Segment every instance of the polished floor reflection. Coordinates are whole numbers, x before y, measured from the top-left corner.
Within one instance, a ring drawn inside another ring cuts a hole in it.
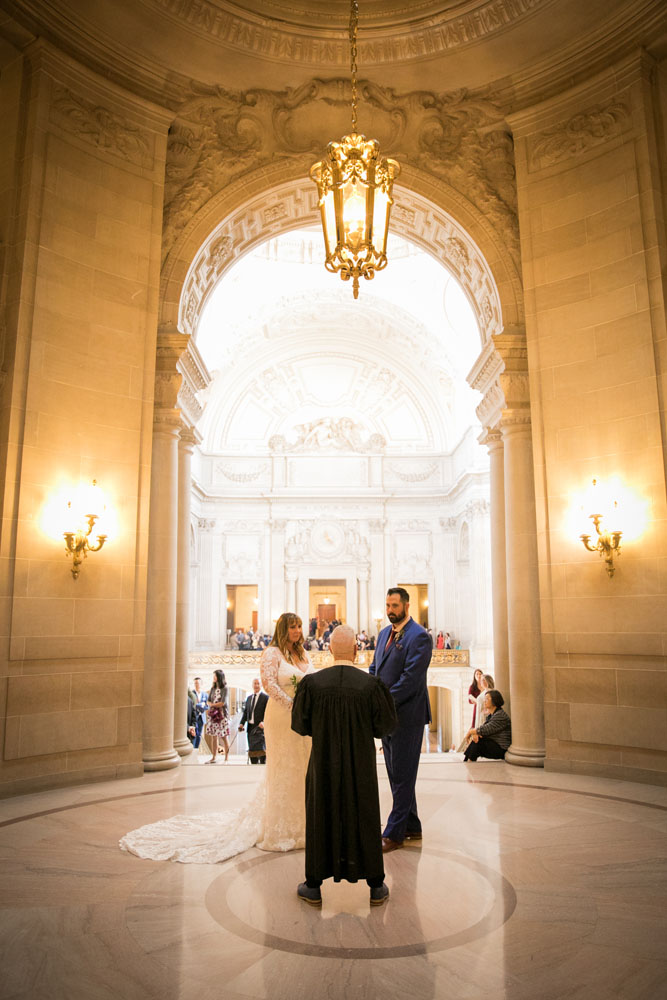
[[[667,790],[649,786],[515,768],[498,761],[465,766],[457,755],[423,757],[418,788],[425,840],[389,855],[385,861],[391,896],[385,907],[369,908],[367,886],[324,883],[322,910],[304,906],[294,892],[303,875],[303,852],[275,856],[254,849],[221,865],[186,865],[142,861],[120,852],[116,842],[127,829],[180,812],[202,812],[243,804],[265,772],[242,761],[206,768],[194,754],[182,768],[133,780],[33,794],[0,803],[2,934],[0,998],[207,1000],[381,998],[510,998],[514,1000],[634,999],[663,996],[667,979]],[[379,762],[384,814],[390,793]]]

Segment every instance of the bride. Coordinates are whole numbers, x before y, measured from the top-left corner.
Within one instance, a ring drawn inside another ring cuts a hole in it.
[[[291,730],[291,709],[296,683],[314,669],[304,649],[301,618],[291,613],[283,613],[278,620],[272,641],[262,654],[260,668],[263,688],[270,697],[263,720],[268,755],[264,779],[251,801],[240,809],[191,816],[181,815],[139,828],[125,835],[120,842],[121,849],[147,859],[177,861],[187,863],[214,863],[223,861],[255,846],[268,851],[287,851],[305,847],[305,777],[310,751],[310,738],[300,736]]]

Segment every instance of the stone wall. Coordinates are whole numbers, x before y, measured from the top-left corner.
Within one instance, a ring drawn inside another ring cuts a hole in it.
[[[526,300],[526,320],[537,503],[545,690],[547,767],[644,780],[667,781],[667,580],[665,502],[665,444],[664,209],[659,172],[659,112],[656,66],[640,53],[580,86],[511,119],[515,142]],[[616,477],[645,505],[648,517],[642,537],[624,539],[617,571],[610,579],[601,558],[585,551],[569,519],[573,503],[595,476],[603,482]]]
[[[144,639],[147,513],[160,242],[167,116],[74,64],[43,43],[36,43],[3,74],[3,121],[17,124],[15,145],[2,143],[2,217],[8,244],[4,288],[6,335],[3,423],[8,439],[1,560],[2,590],[2,786],[4,793],[76,781],[141,773],[141,716]],[[87,559],[77,580],[72,577],[62,537],[44,535],[40,518],[55,493],[96,478],[103,487],[116,525],[103,550]]]

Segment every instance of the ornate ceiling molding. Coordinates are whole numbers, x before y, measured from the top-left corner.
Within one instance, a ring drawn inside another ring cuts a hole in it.
[[[194,332],[198,318],[209,296],[229,267],[238,259],[263,242],[291,229],[317,224],[319,217],[315,187],[307,177],[262,194],[234,211],[211,233],[193,260],[183,285],[177,325],[184,331]],[[502,330],[502,306],[494,277],[483,255],[468,233],[455,221],[424,198],[403,188],[395,187],[397,206],[392,227],[395,232],[431,253],[457,278],[473,307],[483,341]],[[266,222],[267,212],[273,208],[271,223]]]
[[[307,177],[310,166],[332,138],[349,130],[350,84],[348,79],[312,80],[300,87],[277,91],[262,90],[234,91],[192,84],[191,95],[183,104],[169,134],[166,171],[163,250],[166,258],[199,212],[238,179],[247,180],[251,172],[282,161],[290,163],[295,173]],[[519,253],[513,142],[501,109],[487,98],[462,91],[440,94],[424,90],[401,94],[366,80],[359,83],[364,112],[363,129],[378,139],[385,153],[449,186],[494,227],[507,253],[517,262]],[[261,218],[264,227],[280,223],[280,208],[276,205]]]
[[[349,44],[347,34],[348,10],[338,12],[331,3],[290,3],[267,0],[246,4],[246,10],[224,0],[139,0],[162,18],[166,17],[193,33],[245,54],[275,61],[335,70],[349,64]],[[555,0],[462,0],[448,5],[427,0],[377,3],[370,0],[369,11],[364,11],[364,30],[358,46],[360,65],[367,66],[420,62],[492,38],[537,12],[552,6]]]

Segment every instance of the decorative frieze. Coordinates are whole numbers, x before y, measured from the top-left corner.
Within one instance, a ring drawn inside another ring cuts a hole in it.
[[[110,152],[138,166],[151,167],[153,162],[153,152],[152,139],[149,133],[137,127],[103,105],[97,104],[74,93],[66,87],[55,84],[50,112],[50,120],[65,130],[97,148]]]
[[[164,248],[167,253],[199,209],[236,179],[266,165],[290,160],[306,179],[315,150],[325,148],[332,134],[342,134],[348,126],[350,87],[349,79],[315,80],[280,92],[261,89],[234,91],[198,84],[183,104],[169,134],[165,191]],[[421,91],[400,93],[367,80],[360,83],[369,132],[378,137],[385,152],[444,181],[497,227],[505,248],[518,260],[518,235],[513,144],[502,110],[487,97],[460,90],[448,93]],[[259,220],[261,233],[294,218],[295,202],[276,193],[263,205]],[[393,218],[408,231],[418,223],[417,210],[398,198]],[[452,248],[459,262],[470,253],[469,242],[459,235],[464,247]],[[309,214],[317,217],[317,197],[310,180]]]
[[[307,165],[304,160],[304,177],[262,194],[230,213],[199,249],[184,281],[179,310],[179,328],[192,334],[202,305],[227,269],[237,260],[271,236],[290,228],[313,225],[318,222],[319,212],[315,187],[307,176]],[[495,280],[485,259],[462,227],[425,197],[396,185],[395,190],[396,205],[392,213],[392,231],[427,249],[441,248],[442,259],[455,274],[472,306],[485,341],[502,330],[499,299]],[[374,394],[385,396],[396,389],[396,374],[386,369],[372,368],[365,395],[369,398]],[[409,335],[415,344],[401,344],[401,350],[426,350],[422,331],[411,330],[409,317],[404,317],[403,337]],[[265,226],[265,210],[277,201],[288,206],[288,218]],[[171,216],[179,231],[192,218],[178,198],[172,212],[183,213],[180,221]],[[296,299],[292,310],[303,321],[311,322],[307,312],[308,295],[304,295],[304,303]],[[170,279],[172,262],[165,267],[163,284]],[[387,328],[395,327],[395,315],[387,315]],[[286,375],[280,371],[276,377],[279,382],[285,382]],[[424,365],[430,367],[436,362],[424,357]],[[313,321],[318,322],[317,308],[313,306]],[[175,228],[170,237],[173,243],[178,234]],[[397,213],[399,203],[406,211]]]
[[[338,419],[328,417],[295,426],[296,438],[290,442],[282,435],[273,435],[268,442],[270,452],[287,453],[314,453],[335,451],[340,452],[382,452],[386,447],[386,439],[378,433],[372,433],[367,437],[364,429],[350,418],[344,417]]]
[[[545,168],[574,157],[590,149],[600,145],[621,134],[631,127],[630,109],[626,103],[616,99],[607,103],[594,106],[571,117],[565,122],[542,132],[529,141],[529,168],[533,171]]]
[[[214,40],[232,48],[267,59],[316,67],[339,68],[347,66],[349,55],[345,18],[339,15],[338,30],[316,34],[300,26],[296,29],[285,23],[289,15],[275,18],[255,16],[251,11],[243,11],[239,5],[215,0],[143,0],[160,10],[160,16],[172,17],[209,41]],[[361,39],[359,43],[359,62],[365,66],[411,62],[433,57],[489,38],[530,15],[537,9],[549,5],[554,0],[477,0],[473,9],[466,10],[456,3],[443,9],[443,4],[433,4],[432,12],[427,8],[419,22],[405,25],[393,25],[391,31],[374,30],[370,39]],[[317,16],[327,16],[325,27],[329,29],[337,11],[329,5],[322,5],[325,15],[312,8],[308,17],[318,27]]]

